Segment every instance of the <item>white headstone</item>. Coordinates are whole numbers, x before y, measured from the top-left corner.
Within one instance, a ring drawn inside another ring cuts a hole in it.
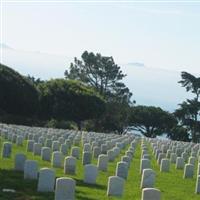
[[[184,169],[184,173],[183,178],[193,178],[194,172],[194,165],[190,164],[186,164]]]
[[[41,153],[42,145],[39,143],[34,143],[33,150],[34,155],[41,155]]]
[[[98,162],[97,165],[99,170],[102,171],[107,171],[108,163],[108,156],[104,154],[100,154],[98,158]]]
[[[153,188],[144,188],[142,191],[142,196],[141,200],[161,200],[161,194],[160,190]]]
[[[150,168],[150,160],[148,159],[141,159],[140,166],[140,173],[142,173],[144,169],[146,169]]]
[[[116,172],[116,176],[118,176],[124,179],[127,179],[128,173],[128,164],[125,162],[121,162],[123,161],[117,163]]]
[[[107,193],[108,196],[121,196],[123,195],[125,180],[123,178],[116,176],[110,176],[108,180],[108,184]]]
[[[170,160],[166,158],[164,158],[161,160],[160,171],[163,172],[169,172],[170,168]]]
[[[37,179],[38,177],[38,165],[37,161],[31,160],[26,160],[24,166],[24,179]]]
[[[113,150],[109,150],[107,151],[108,159],[111,163],[112,162],[115,160],[115,152]]]
[[[55,151],[59,151],[60,149],[60,143],[57,141],[53,141],[52,144],[52,151],[54,152]]]
[[[52,192],[54,191],[55,179],[55,174],[54,170],[47,168],[42,168],[41,170],[40,168],[39,174],[39,178],[38,182],[37,191],[42,192]]]
[[[17,136],[16,143],[18,146],[22,146],[23,144],[23,137],[21,136]]]
[[[72,147],[71,154],[71,156],[76,157],[74,158],[79,159],[80,153],[80,148],[78,147]]]
[[[93,152],[93,156],[94,158],[98,158],[99,154],[100,156],[101,150],[99,147],[94,147]]]
[[[184,167],[184,158],[180,157],[177,157],[176,162],[176,169],[183,169]]]
[[[64,161],[64,173],[67,174],[75,174],[76,172],[76,158],[71,156],[67,156]]]
[[[22,153],[17,153],[15,156],[15,170],[20,171],[24,171],[24,166],[26,159],[26,155]]]
[[[141,184],[141,188],[152,188],[154,187],[155,179],[155,172],[151,169],[144,169],[142,175]]]
[[[42,160],[47,161],[51,161],[51,149],[48,147],[42,147],[41,154]]]
[[[61,151],[63,155],[67,155],[68,151],[68,145],[66,144],[61,144]]]
[[[84,166],[84,182],[90,184],[94,184],[96,183],[96,179],[98,174],[98,170],[96,166],[91,164],[88,164]]]
[[[11,156],[12,148],[12,144],[8,142],[4,142],[3,145],[3,149],[2,156],[3,158],[7,158]]]
[[[29,152],[33,152],[34,144],[35,143],[34,140],[28,140],[27,143],[27,151]]]
[[[61,152],[58,151],[54,151],[52,157],[52,165],[53,167],[60,168],[62,165],[63,156]]]
[[[82,163],[84,165],[90,164],[92,159],[92,156],[91,152],[83,152]]]
[[[71,179],[73,178],[62,177],[61,178],[57,178],[56,181],[55,196],[55,200],[74,200],[75,198],[75,184],[76,186],[75,180]]]

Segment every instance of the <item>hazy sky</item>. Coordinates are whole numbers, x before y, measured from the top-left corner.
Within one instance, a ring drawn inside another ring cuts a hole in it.
[[[29,51],[37,51],[55,54],[62,54],[71,57],[75,56],[79,57],[84,50],[99,52],[105,55],[112,55],[118,63],[140,62],[150,67],[170,69],[171,70],[185,70],[199,73],[200,63],[200,3],[163,3],[43,3],[5,3],[4,0],[2,10],[2,20],[3,24],[2,28],[3,40],[0,42],[17,49]]]

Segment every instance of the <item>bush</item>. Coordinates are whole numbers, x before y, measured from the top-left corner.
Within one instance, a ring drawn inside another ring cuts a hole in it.
[[[48,121],[47,122],[45,125],[45,127],[52,128],[68,129],[72,129],[76,130],[77,128],[76,123],[71,121],[62,121],[64,120],[59,121],[55,119],[52,119]]]
[[[34,86],[28,80],[12,69],[4,65],[0,64],[0,106],[1,110],[2,110],[8,114],[20,115],[25,116],[31,116],[35,115],[37,110],[38,104],[38,92]]]

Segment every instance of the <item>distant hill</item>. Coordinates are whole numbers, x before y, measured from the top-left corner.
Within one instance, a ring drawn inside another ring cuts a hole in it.
[[[1,45],[0,47],[2,48],[3,54],[3,64],[7,65],[15,69],[24,75],[28,75],[29,74],[34,76],[37,78],[47,79],[54,78],[59,78],[64,76],[64,72],[66,68],[70,65],[70,63],[73,59],[66,56],[60,55],[50,55],[52,54],[30,51],[17,50],[13,48],[6,45]]]
[[[125,64],[128,66],[139,67],[145,67],[145,64],[144,63],[136,62],[133,62]]]

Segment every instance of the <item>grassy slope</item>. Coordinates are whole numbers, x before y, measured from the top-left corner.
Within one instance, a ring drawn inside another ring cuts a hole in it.
[[[37,181],[28,181],[23,179],[23,173],[19,172],[12,171],[14,165],[13,162],[14,155],[18,152],[25,152],[26,146],[26,142],[22,147],[20,147],[13,145],[12,157],[8,159],[4,159],[0,158],[0,199],[5,200],[9,199],[10,200],[54,200],[54,193],[40,193],[36,192],[37,186]],[[195,183],[196,179],[196,173],[194,179],[182,180],[183,170],[176,170],[173,164],[169,173],[159,173],[159,167],[152,155],[151,165],[153,169],[156,170],[156,188],[159,188],[162,192],[162,200],[195,200],[200,199],[199,195],[194,194]],[[110,197],[106,197],[107,183],[108,177],[115,174],[115,169],[117,161],[119,161],[121,156],[125,154],[125,150],[123,150],[118,158],[113,163],[109,163],[108,172],[99,172],[96,185],[88,185],[83,182],[83,167],[81,163],[81,158],[77,163],[77,174],[74,176],[70,176],[76,180],[76,200],[102,200],[106,199],[113,200],[118,198]],[[139,168],[140,164],[140,145],[138,145],[133,159],[129,171],[129,175],[125,185],[125,190],[122,199],[127,199],[139,200],[141,199],[140,180]],[[38,156],[33,156],[32,153],[26,153],[28,159],[33,159],[38,160],[40,168],[43,167],[51,167],[51,163],[40,160],[42,159]],[[14,194],[1,192],[2,188],[16,189],[17,192]],[[58,169],[57,167],[56,172],[57,177],[65,176],[69,176],[63,174],[63,169]],[[92,163],[96,164],[98,160],[93,159]],[[2,147],[2,141],[0,141],[0,150]]]
[[[197,163],[196,161],[194,177],[193,179],[183,179],[183,170],[178,169],[180,170],[175,169],[175,164],[171,164],[170,167],[170,171],[168,172],[160,172],[160,168],[156,161],[155,157],[153,155],[152,149],[150,149],[150,150],[152,157],[151,163],[152,169],[156,170],[156,182],[155,187],[160,189],[162,193],[162,196],[163,200],[196,200],[200,199],[200,195],[196,195],[195,193],[195,189],[197,173]]]

